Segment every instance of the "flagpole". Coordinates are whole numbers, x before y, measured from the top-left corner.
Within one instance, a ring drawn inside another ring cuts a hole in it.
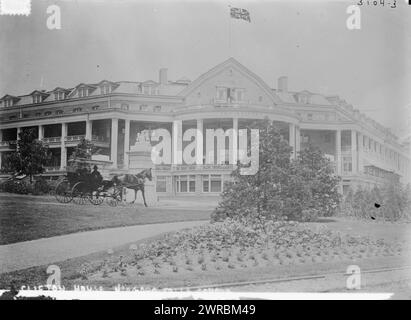
[[[231,5],[228,5],[229,9],[229,19],[228,36],[228,50],[229,48],[228,52],[230,57],[231,57],[231,19],[232,21],[231,14]]]

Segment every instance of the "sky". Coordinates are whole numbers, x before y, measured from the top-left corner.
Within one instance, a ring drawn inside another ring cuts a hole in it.
[[[306,90],[331,95],[336,94],[401,137],[411,133],[411,7],[403,0],[397,0],[397,8],[390,8],[391,0],[385,0],[385,6],[361,6],[361,30],[350,30],[346,27],[347,7],[359,1],[214,1],[153,0],[149,1],[127,0],[49,0],[32,0],[32,10],[29,16],[0,16],[0,97],[5,94],[22,95],[37,89],[51,90],[58,86],[73,87],[80,83],[92,83],[105,79],[114,81],[125,80],[131,81],[158,80],[158,69],[166,66],[170,80],[186,77],[192,80],[232,56],[262,78],[270,87],[277,88],[277,78],[286,74],[289,79],[289,89],[293,91]],[[61,30],[47,29],[47,7],[55,3],[61,8]],[[250,12],[251,23],[229,18],[229,5],[246,9]]]

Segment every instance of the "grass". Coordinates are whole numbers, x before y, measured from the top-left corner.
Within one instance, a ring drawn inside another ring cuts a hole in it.
[[[91,205],[59,204],[52,198],[43,197],[21,196],[2,193],[0,197],[0,245],[79,232],[106,228],[145,224],[185,221],[208,220],[212,211],[208,208],[197,207],[193,209],[163,206],[146,208],[141,205],[122,205],[114,208],[104,204],[100,206]]]

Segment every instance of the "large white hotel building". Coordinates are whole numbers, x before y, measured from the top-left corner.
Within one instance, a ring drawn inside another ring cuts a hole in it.
[[[277,122],[282,133],[297,153],[309,143],[319,146],[335,164],[336,171],[342,177],[341,191],[346,192],[350,187],[379,185],[391,179],[398,179],[407,184],[410,180],[410,155],[408,146],[401,144],[396,136],[388,129],[358,111],[338,96],[326,96],[306,91],[296,92],[288,90],[287,77],[279,77],[277,89],[273,89],[258,76],[231,57],[192,81],[185,78],[174,81],[168,80],[167,69],[160,69],[158,81],[131,82],[127,81],[112,82],[107,80],[91,84],[82,83],[73,88],[57,87],[51,91],[37,90],[25,95],[16,96],[7,94],[0,99],[0,151],[3,164],[5,154],[14,151],[19,131],[34,127],[39,138],[49,145],[53,156],[45,175],[56,177],[65,173],[67,161],[74,148],[83,137],[93,141],[101,154],[107,155],[112,163],[111,172],[123,172],[129,169],[129,149],[134,144],[138,131],[164,128],[175,134],[177,124],[182,124],[183,133],[186,128],[197,128],[203,131],[210,128],[232,129],[236,132],[254,120],[268,118]],[[221,163],[207,164],[204,155],[205,148],[197,141],[195,164],[156,165],[154,173],[157,195],[215,195],[221,191],[232,170],[232,166],[225,158]],[[176,144],[172,143],[172,150],[176,153]],[[183,141],[183,148],[191,142]]]

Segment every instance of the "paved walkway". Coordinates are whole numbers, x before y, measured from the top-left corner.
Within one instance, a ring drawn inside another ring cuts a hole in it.
[[[184,222],[178,222],[151,224],[114,228],[84,232],[29,241],[0,246],[0,273],[8,272],[57,262],[72,258],[84,256],[92,253],[110,249],[122,245],[158,235],[163,233],[196,226],[208,223],[208,221],[188,221]]]

